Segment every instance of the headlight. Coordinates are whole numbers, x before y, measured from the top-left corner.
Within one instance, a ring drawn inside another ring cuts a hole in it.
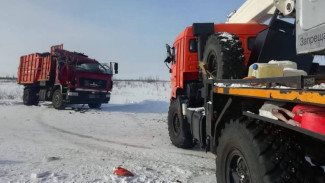
[[[68,92],[68,96],[78,96],[78,92]]]

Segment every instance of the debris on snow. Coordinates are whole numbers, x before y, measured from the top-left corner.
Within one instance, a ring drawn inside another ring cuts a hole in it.
[[[61,160],[60,159],[59,157],[44,157],[43,160],[43,162],[49,162],[57,160]]]
[[[128,176],[133,176],[135,175],[126,169],[119,166],[120,167],[116,167],[118,168],[114,171],[114,174],[121,176],[130,177]]]
[[[37,173],[33,173],[31,174],[31,178],[33,178],[34,179],[47,177],[51,175],[51,172],[47,171],[45,172]]]

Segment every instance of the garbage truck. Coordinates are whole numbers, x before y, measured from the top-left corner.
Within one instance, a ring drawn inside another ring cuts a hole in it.
[[[20,63],[18,69],[17,83],[24,86],[23,99],[23,103],[26,105],[38,105],[39,101],[52,101],[53,107],[57,109],[64,109],[67,104],[87,104],[91,108],[100,108],[102,103],[108,103],[111,96],[111,91],[113,87],[113,83],[112,79],[113,75],[118,73],[118,63],[112,62],[106,64],[102,64],[96,60],[90,58],[86,55],[82,53],[68,51],[63,49],[63,44],[60,45],[52,46],[50,52],[40,53],[35,53],[23,56],[20,57]]]
[[[179,34],[172,46],[166,45],[167,55],[165,62],[171,74],[171,85],[172,89],[168,114],[168,132],[172,144],[180,148],[190,149],[196,145],[216,155],[216,178],[218,183],[305,182],[325,182],[324,166],[325,166],[325,86],[324,66],[314,61],[315,55],[325,55],[325,14],[323,10],[325,6],[325,1],[291,0],[247,0],[240,8],[229,15],[227,22],[219,24],[209,23],[194,23]]]

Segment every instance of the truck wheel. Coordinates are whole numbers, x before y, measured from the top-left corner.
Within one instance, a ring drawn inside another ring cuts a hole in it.
[[[185,118],[184,120],[181,113],[181,111],[178,106],[178,100],[173,100],[170,105],[168,113],[168,128],[170,139],[175,146],[180,148],[184,148],[186,149],[191,148],[195,145],[193,141],[193,138],[191,134],[190,127]]]
[[[29,105],[27,106],[34,105],[38,105],[39,101],[37,96],[35,90],[31,88],[25,88],[23,94],[23,101],[24,105]]]
[[[35,96],[34,101],[33,99],[33,104],[31,104],[37,106],[39,104],[39,100],[38,96]]]
[[[52,105],[53,105],[55,109],[59,109],[59,110],[64,108],[65,106],[63,99],[63,98],[62,94],[60,90],[55,90],[52,97]]]
[[[306,173],[305,168],[307,163],[304,158],[304,154],[301,147],[293,139],[294,135],[285,130],[273,125],[266,124],[262,122],[257,122],[243,118],[226,124],[224,129],[222,131],[218,141],[216,165],[216,170],[217,182],[230,183],[255,183],[264,182],[268,183],[279,182],[315,182],[310,178],[310,174]]]
[[[88,104],[89,108],[95,109],[99,109],[101,107],[101,103],[90,103]]]
[[[217,33],[210,36],[207,41],[204,52],[203,57],[203,62],[205,63],[207,70],[211,73],[214,78],[219,79],[240,79],[245,77],[245,67],[244,62],[245,58],[243,52],[243,48],[241,47],[241,43],[238,37],[232,34],[225,32]]]
[[[23,101],[24,105],[32,105],[32,98],[31,93],[32,93],[31,89],[24,89],[23,96]]]

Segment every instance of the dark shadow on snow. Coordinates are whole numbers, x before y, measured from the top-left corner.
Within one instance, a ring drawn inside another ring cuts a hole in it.
[[[20,164],[25,162],[22,161],[18,161],[4,160],[0,160],[0,165],[7,165]]]
[[[108,112],[120,112],[141,113],[166,113],[168,112],[169,104],[168,102],[160,101],[146,100],[138,103],[122,104],[102,104],[101,109],[99,109],[99,111]],[[69,110],[79,112],[87,112],[88,110],[98,110],[96,109],[89,109],[88,106],[89,105],[74,104],[70,104],[72,105],[67,105],[65,109],[62,110]],[[23,102],[15,101],[0,101],[0,105],[24,105]],[[53,105],[49,102],[40,102],[39,107],[44,106],[49,108],[53,108]]]
[[[108,104],[102,105],[101,110],[103,111],[112,112],[110,111],[118,112],[122,112],[141,113],[166,113],[168,110],[169,104],[168,102],[160,101],[156,101],[146,100],[144,101],[139,103],[123,104]]]

